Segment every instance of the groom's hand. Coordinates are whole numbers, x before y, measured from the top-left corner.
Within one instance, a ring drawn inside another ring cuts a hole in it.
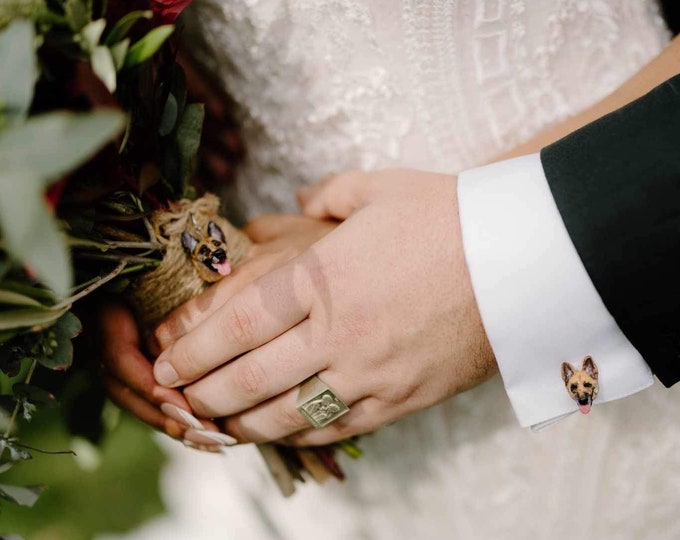
[[[102,379],[111,398],[119,405],[143,421],[175,438],[188,438],[191,443],[210,447],[210,441],[186,430],[197,422],[180,411],[190,412],[191,408],[179,390],[165,388],[157,384],[153,377],[151,360],[144,354],[138,330],[132,313],[123,305],[103,306],[99,327],[101,342]],[[165,323],[159,326],[150,345],[146,347],[155,356],[169,336],[189,331],[199,321],[207,317],[237,292],[258,277],[284,264],[334,228],[336,224],[298,216],[277,215],[261,217],[248,224],[244,230],[253,241],[254,245],[247,258],[235,268],[231,275],[177,309]],[[215,424],[202,419],[202,429],[217,431]]]
[[[164,333],[164,345],[172,343],[160,356],[153,371],[159,383],[172,387],[187,385],[184,394],[196,413],[207,418],[226,416],[224,430],[239,440],[256,442],[286,438],[292,444],[323,444],[374,429],[407,414],[432,405],[489,377],[497,368],[477,310],[463,256],[457,206],[455,177],[412,171],[396,170],[370,174],[355,173],[336,177],[301,195],[303,206],[311,215],[347,218],[337,229],[282,267],[257,279],[201,321],[170,322]],[[315,373],[351,408],[349,413],[323,429],[313,431],[295,407],[300,384]]]

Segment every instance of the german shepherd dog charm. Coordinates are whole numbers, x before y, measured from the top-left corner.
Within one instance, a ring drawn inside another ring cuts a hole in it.
[[[228,252],[224,234],[220,227],[213,221],[210,221],[207,226],[206,234],[200,238],[197,238],[190,233],[186,231],[182,233],[182,245],[189,256],[197,271],[199,276],[205,281],[209,283],[215,282],[219,280],[223,277],[231,273],[231,265],[228,256]]]
[[[572,365],[566,362],[561,365],[562,377],[569,395],[577,402],[579,411],[583,414],[589,414],[593,402],[596,398],[599,390],[598,379],[598,369],[591,356],[586,356],[583,360],[581,369],[577,369]]]

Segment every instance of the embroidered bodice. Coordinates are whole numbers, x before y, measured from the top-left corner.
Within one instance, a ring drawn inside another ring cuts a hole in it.
[[[340,171],[401,166],[451,173],[483,162],[606,95],[658,53],[669,36],[653,0],[197,0],[188,14],[188,41],[198,57],[240,106],[240,117],[248,158],[238,180],[238,198],[251,216],[264,211],[295,210],[294,188]]]

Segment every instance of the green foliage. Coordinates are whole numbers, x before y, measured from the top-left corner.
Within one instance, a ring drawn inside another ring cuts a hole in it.
[[[180,193],[184,192],[194,169],[196,156],[200,143],[202,129],[205,111],[203,104],[190,104],[185,107],[184,112],[177,127],[176,138],[180,160],[182,189]]]
[[[155,28],[133,45],[130,48],[126,56],[125,67],[134,67],[150,59],[161,47],[174,31],[174,25],[164,25]]]
[[[54,219],[46,207],[44,200],[44,191],[50,180],[58,178],[79,165],[122,129],[124,116],[117,111],[96,111],[91,113],[79,114],[55,112],[29,118],[25,123],[0,131],[0,161],[3,165],[0,176],[0,225],[10,254],[30,267],[42,281],[60,295],[65,295],[72,282],[72,273],[66,245]]]
[[[100,533],[121,533],[131,530],[141,522],[160,514],[164,510],[158,492],[158,476],[164,457],[153,441],[151,429],[125,415],[121,415],[120,420],[103,441],[100,452],[82,442],[76,443],[70,436],[58,410],[45,410],[38,413],[30,424],[24,425],[21,432],[22,440],[34,447],[49,449],[75,448],[80,456],[35,454],[29,466],[20,463],[1,476],[3,484],[34,485],[49,479],[49,486],[32,509],[5,504],[0,509],[0,530],[16,532],[28,539],[43,537],[58,540],[88,540]]]
[[[113,27],[106,37],[104,41],[106,45],[112,46],[126,38],[133,26],[139,21],[144,19],[149,20],[152,18],[152,12],[148,10],[144,11],[133,11],[122,17]]]
[[[29,21],[19,20],[14,22],[0,34],[0,73],[4,74],[0,78],[0,119],[3,115],[9,121],[23,120],[26,116],[33,98],[33,88],[38,75],[34,43],[35,39],[33,25]]]

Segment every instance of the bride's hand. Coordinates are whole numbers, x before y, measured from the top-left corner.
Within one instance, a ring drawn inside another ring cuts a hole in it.
[[[191,443],[207,445],[210,441],[196,436],[194,431],[186,433],[188,423],[175,408],[190,412],[191,408],[179,390],[165,388],[157,384],[153,377],[151,362],[142,351],[138,330],[133,315],[127,307],[117,304],[109,304],[102,309],[99,327],[102,349],[102,378],[109,394],[116,403],[143,421],[175,438],[188,437]],[[191,300],[176,310],[166,321],[157,328],[147,349],[153,352],[160,350],[171,335],[188,331],[196,324],[212,313],[228,299],[256,278],[286,263],[335,227],[333,223],[297,216],[274,215],[260,217],[247,225],[244,230],[255,243],[246,260],[239,264],[230,276],[209,289],[202,295]],[[217,432],[215,424],[206,420],[201,420],[202,428]]]
[[[173,387],[186,385],[184,395],[200,417],[212,418],[227,416],[223,423],[226,432],[243,442],[285,439],[292,444],[323,444],[374,429],[407,414],[432,405],[489,377],[497,368],[477,310],[463,254],[458,215],[455,177],[412,171],[387,171],[370,174],[356,173],[339,176],[300,196],[308,214],[347,218],[337,229],[287,264],[248,285],[198,324],[188,320],[172,325],[164,335],[164,350],[153,369],[158,382]],[[343,417],[321,430],[312,430],[296,408],[299,384],[316,373],[352,409]]]

